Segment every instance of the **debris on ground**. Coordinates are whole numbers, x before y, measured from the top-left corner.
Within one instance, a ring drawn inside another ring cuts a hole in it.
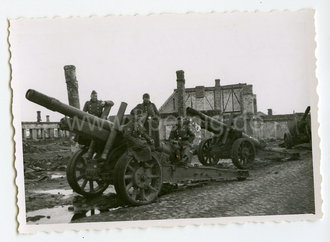
[[[29,221],[35,222],[41,219],[42,218],[46,217],[42,215],[35,215],[37,216],[27,217],[26,221],[27,219],[27,222],[31,222]]]
[[[31,173],[31,170],[40,171],[65,170],[68,162],[72,154],[70,149],[70,142],[65,140],[61,139],[45,140],[35,141],[31,140],[27,140],[23,141],[23,147],[24,167],[25,173]]]
[[[88,220],[95,216],[102,221],[121,219],[125,220],[144,219],[143,214],[149,214],[151,210],[155,219],[169,217],[161,209],[177,214],[178,212],[175,206],[183,206],[187,205],[189,209],[181,214],[182,218],[187,214],[198,214],[192,216],[209,217],[213,214],[221,216],[244,215],[245,211],[241,213],[239,209],[234,211],[228,210],[233,206],[226,203],[228,199],[223,195],[227,188],[228,194],[238,201],[245,196],[250,199],[249,206],[259,207],[253,203],[261,201],[265,197],[274,199],[274,206],[278,206],[278,196],[270,197],[277,192],[283,195],[281,199],[287,197],[286,190],[299,191],[302,200],[307,197],[301,208],[292,208],[289,212],[295,213],[313,205],[309,200],[308,182],[312,182],[312,179],[297,183],[295,176],[300,177],[299,174],[309,172],[312,161],[311,156],[311,149],[306,145],[300,145],[289,150],[279,146],[281,140],[267,140],[267,149],[258,151],[254,164],[250,170],[250,178],[243,182],[229,182],[201,184],[189,184],[182,187],[164,184],[161,192],[161,196],[154,204],[138,207],[125,206],[118,198],[113,189],[98,197],[89,199],[73,193],[66,179],[65,171],[71,155],[71,142],[67,139],[59,139],[57,140],[31,141],[24,141],[24,169],[27,222],[32,223],[42,223],[47,217],[47,223],[55,219],[59,212],[68,215],[72,214],[72,218],[68,218],[68,222],[79,222]],[[221,168],[234,168],[231,159],[221,160]],[[206,203],[201,206],[198,202],[198,208],[191,206],[198,197]],[[205,200],[204,196],[213,196],[212,192],[218,194],[216,199],[210,198]],[[198,159],[194,156],[193,165],[200,165]],[[264,182],[271,186],[264,191]],[[222,197],[223,199],[221,206],[216,207]],[[52,210],[52,213],[46,213],[45,210]],[[250,196],[255,193],[255,200]],[[279,211],[286,208],[278,207]],[[132,218],[133,214],[140,217]],[[288,170],[291,176],[286,176]],[[267,195],[265,191],[272,191]],[[270,211],[277,215],[277,211]],[[283,189],[284,185],[289,187]],[[280,186],[279,182],[284,182]],[[268,207],[263,210],[268,211]],[[308,193],[305,197],[304,192]]]

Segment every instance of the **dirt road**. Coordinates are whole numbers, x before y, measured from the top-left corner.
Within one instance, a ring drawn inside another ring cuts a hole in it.
[[[260,215],[296,214],[309,213],[314,213],[314,209],[312,165],[310,158],[297,161],[294,161],[266,166],[255,171],[251,171],[251,176],[247,181],[220,182],[173,192],[166,195],[161,196],[157,202],[146,206],[122,208],[114,211],[108,212],[93,216],[83,218],[78,222],[105,221],[115,221],[134,220],[184,218],[197,218],[214,217]]]
[[[46,178],[39,181],[26,181],[26,191],[27,219],[28,223],[51,223],[117,221],[154,219],[195,218],[260,215],[298,214],[309,213],[314,213],[313,171],[311,151],[304,149],[291,150],[291,153],[300,153],[299,159],[291,160],[278,153],[260,153],[250,172],[250,177],[244,181],[237,181],[217,182],[191,187],[180,187],[164,194],[154,203],[145,206],[133,207],[124,205],[117,198],[112,187],[107,190],[104,196],[88,200],[73,193],[67,184],[64,172],[56,170],[48,171]],[[232,166],[229,162],[224,165]]]

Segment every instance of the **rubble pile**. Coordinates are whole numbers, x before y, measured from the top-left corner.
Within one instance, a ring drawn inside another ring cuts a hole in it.
[[[64,171],[70,158],[72,154],[71,152],[70,143],[66,138],[61,139],[51,140],[33,141],[28,140],[23,142],[23,146],[24,168],[25,174],[29,174],[25,177],[34,177],[31,173],[35,172],[50,171]]]

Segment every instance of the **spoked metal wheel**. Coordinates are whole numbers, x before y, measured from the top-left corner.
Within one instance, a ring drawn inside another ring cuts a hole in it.
[[[232,160],[234,164],[237,168],[244,169],[248,168],[253,162],[254,161],[256,152],[255,153],[255,148],[252,142],[248,139],[244,138],[241,138],[236,140],[233,144],[232,151]]]
[[[207,139],[205,140],[204,140],[200,143],[198,148],[197,155],[199,160],[203,165],[208,166],[217,165],[218,161],[219,163],[219,158],[215,157],[213,153],[212,155],[211,147],[212,139]]]
[[[115,170],[115,188],[117,193],[122,200],[130,204],[135,205],[141,205],[150,203],[154,201],[157,197],[161,189],[162,185],[162,170],[160,165],[158,161],[153,158],[149,161],[143,162],[139,162],[132,156],[128,154],[124,154],[118,161]]]
[[[67,175],[67,179],[70,186],[74,191],[86,197],[92,197],[100,195],[108,188],[109,182],[103,180],[97,173],[96,164],[89,163],[86,159],[86,155],[87,149],[81,149],[74,154],[69,163],[66,171]]]

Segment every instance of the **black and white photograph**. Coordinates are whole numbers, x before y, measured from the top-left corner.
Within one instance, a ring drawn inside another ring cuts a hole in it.
[[[11,57],[13,101],[12,105],[15,134],[15,160],[19,232],[26,233],[45,231],[138,227],[214,224],[237,222],[287,221],[315,220],[322,217],[320,187],[320,153],[318,131],[317,108],[314,9],[294,11],[166,14],[152,15],[56,18],[21,18],[9,20],[9,40]]]

